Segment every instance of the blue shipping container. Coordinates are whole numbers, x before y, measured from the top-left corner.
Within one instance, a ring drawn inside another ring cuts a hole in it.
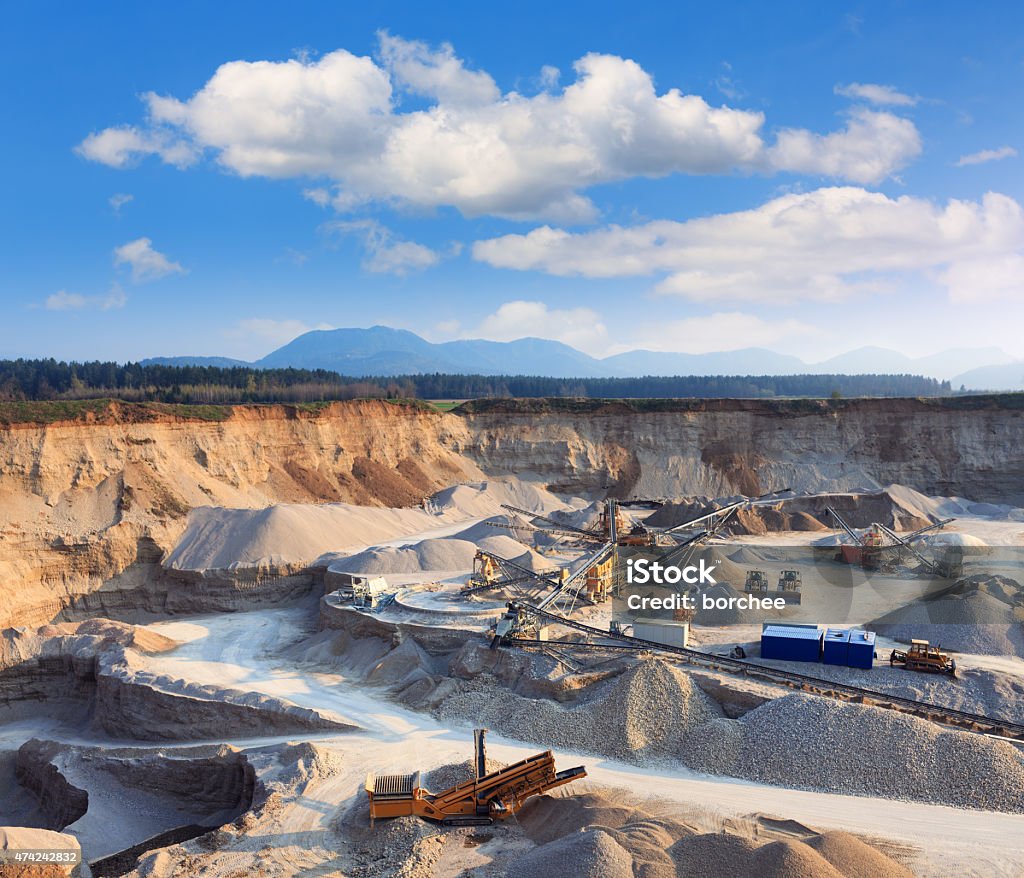
[[[767,624],[762,627],[761,654],[763,658],[793,661],[818,662],[821,658],[823,633],[818,626],[784,625],[773,625]]]
[[[848,666],[858,668],[871,669],[873,664],[876,634],[872,632],[861,630],[851,630],[850,633]]]
[[[849,659],[850,630],[830,628],[825,632],[823,647],[823,660],[825,664],[847,666]]]

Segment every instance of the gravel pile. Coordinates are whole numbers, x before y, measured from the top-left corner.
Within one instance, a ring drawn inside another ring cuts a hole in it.
[[[649,756],[674,755],[681,739],[692,728],[722,715],[718,704],[692,683],[689,676],[661,660],[650,658],[638,662],[616,677],[595,687],[578,701],[566,706],[544,699],[528,699],[511,692],[486,675],[461,684],[438,708],[439,715],[446,719],[469,719],[521,740],[536,742],[546,747],[588,751],[634,761]]]
[[[536,878],[540,876],[557,876],[567,878],[633,878],[633,858],[606,832],[599,829],[589,829],[560,839],[540,847],[517,859],[506,871],[507,878]]]
[[[437,793],[451,788],[461,783],[474,779],[475,763],[472,759],[458,763],[449,763],[430,770],[425,776],[422,782],[431,792]],[[486,769],[488,773],[504,768],[507,764],[487,758],[486,763]]]
[[[686,762],[698,770],[720,772],[772,785],[848,794],[917,800],[969,808],[1024,813],[1024,755],[1010,744],[959,731],[946,731],[930,722],[884,709],[843,703],[794,693],[764,704],[733,723],[741,730],[742,742],[738,746],[734,729],[727,734],[702,734],[693,737],[703,745],[687,748]],[[700,729],[701,733],[723,728],[730,720]]]
[[[916,602],[887,614],[871,623],[871,627],[883,636],[905,642],[915,639],[926,639],[945,648],[959,652],[986,655],[1024,655],[1024,628],[1015,616],[1015,609],[1024,603],[1024,591],[1016,581],[1002,576],[975,576],[957,582],[953,589],[936,599]]]

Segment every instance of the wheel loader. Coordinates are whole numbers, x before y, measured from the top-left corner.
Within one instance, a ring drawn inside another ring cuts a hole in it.
[[[911,643],[910,649],[905,651],[893,649],[890,658],[891,667],[901,663],[909,670],[934,673],[943,673],[956,677],[956,662],[936,646],[931,646],[927,640],[921,640],[913,639]]]

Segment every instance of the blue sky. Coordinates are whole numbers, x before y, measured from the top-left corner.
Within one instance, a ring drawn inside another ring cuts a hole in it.
[[[951,346],[995,346],[1024,358],[1024,188],[1021,175],[1024,13],[1013,4],[827,3],[647,4],[618,4],[517,4],[514,9],[451,2],[441,14],[425,4],[108,4],[87,13],[84,4],[8,3],[2,35],[3,186],[0,356],[133,359],[182,353],[257,358],[307,328],[388,324],[432,338],[538,336],[561,339],[599,356],[635,347],[699,352],[761,345],[813,360],[871,343],[922,356]]]

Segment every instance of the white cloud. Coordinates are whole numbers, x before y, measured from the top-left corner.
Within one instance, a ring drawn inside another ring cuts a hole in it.
[[[76,147],[76,151],[87,159],[118,168],[129,167],[147,155],[157,155],[166,163],[181,168],[192,165],[198,157],[196,146],[184,139],[174,137],[167,131],[152,127],[143,129],[133,126],[119,126],[92,133]]]
[[[115,215],[119,216],[122,207],[134,200],[134,196],[132,194],[122,193],[116,193],[108,199],[108,201]]]
[[[380,55],[385,68],[390,72],[393,83],[413,93],[453,106],[492,104],[500,98],[500,91],[492,78],[485,72],[467,70],[462,62],[455,54],[451,44],[445,43],[435,52],[424,42],[406,40],[381,31],[378,35]]]
[[[959,167],[975,165],[1007,158],[1015,157],[1019,154],[1015,148],[1008,146],[1004,146],[999,148],[982,150],[977,152],[961,156],[955,164]]]
[[[473,258],[496,267],[541,271],[560,276],[613,277],[660,275],[657,291],[705,302],[790,302],[802,300],[834,301],[857,292],[878,291],[908,273],[944,284],[952,298],[962,301],[1020,294],[1024,286],[1013,268],[1024,253],[1024,212],[1016,201],[1004,195],[988,192],[980,202],[950,200],[944,207],[923,199],[906,196],[895,199],[851,186],[785,195],[752,210],[679,222],[655,221],[631,227],[614,226],[579,234],[544,226],[522,235],[509,235],[474,243]]]
[[[373,220],[335,221],[324,225],[328,231],[357,235],[362,239],[365,255],[362,265],[368,271],[375,273],[387,273],[404,276],[412,272],[424,270],[437,264],[442,257],[439,253],[421,244],[396,238],[388,228]]]
[[[241,321],[234,327],[226,331],[224,335],[234,339],[253,340],[273,344],[276,348],[307,332],[314,330],[332,330],[334,326],[324,323],[309,325],[297,319],[278,320],[266,318],[249,318]]]
[[[541,88],[545,90],[551,90],[557,87],[561,76],[561,72],[558,67],[551,65],[542,65],[540,73],[539,80]]]
[[[735,350],[751,347],[778,347],[786,342],[820,334],[820,329],[795,319],[767,320],[752,314],[733,311],[666,321],[647,335],[643,335],[624,349],[638,349],[658,351],[676,351],[685,348],[686,352],[697,354]]]
[[[131,274],[133,282],[142,282],[159,279],[172,274],[186,273],[182,264],[171,261],[163,254],[153,249],[151,239],[143,237],[114,248],[114,266],[128,265],[131,270]]]
[[[109,310],[123,307],[128,299],[119,285],[114,284],[106,295],[100,296],[87,296],[62,290],[48,296],[44,302],[45,309],[55,311],[92,309]]]
[[[535,337],[556,340],[597,356],[605,356],[608,348],[608,331],[599,314],[590,308],[551,309],[544,302],[517,300],[504,303],[493,313],[484,318],[479,325],[462,333],[461,338],[482,338],[497,341],[510,341],[526,337]]]
[[[306,190],[306,196],[344,211],[369,201],[396,202],[422,209],[450,205],[468,216],[489,214],[517,219],[543,217],[560,222],[593,221],[598,210],[582,191],[594,185],[635,177],[783,170],[826,175],[861,182],[875,182],[897,170],[920,151],[914,124],[886,113],[856,112],[845,130],[825,136],[802,130],[785,130],[772,147],[762,137],[763,113],[709,105],[703,98],[672,88],[658,93],[650,74],[634,61],[611,55],[587,54],[574,64],[575,79],[557,91],[553,68],[542,73],[543,91],[532,96],[500,91],[488,73],[468,69],[447,43],[438,49],[382,33],[379,62],[339,49],[316,60],[227,62],[188,100],[145,94],[148,119],[144,126],[107,129],[89,136],[78,149],[90,159],[121,167],[148,153],[181,167],[208,150],[225,169],[244,176],[324,178],[331,183]],[[427,103],[402,112],[397,103],[402,92],[420,95]]]
[[[919,97],[900,92],[896,87],[889,85],[853,82],[845,85],[835,85],[834,92],[839,95],[853,99],[866,101],[873,104],[888,106],[914,106],[920,101]]]
[[[87,307],[88,300],[84,295],[76,293],[70,293],[64,290],[61,290],[48,296],[43,306],[48,310],[79,310]]]
[[[775,169],[843,178],[860,183],[878,183],[921,152],[920,136],[912,121],[887,113],[862,109],[854,109],[845,129],[822,136],[799,128],[780,131],[775,145],[768,150],[769,164]]]

